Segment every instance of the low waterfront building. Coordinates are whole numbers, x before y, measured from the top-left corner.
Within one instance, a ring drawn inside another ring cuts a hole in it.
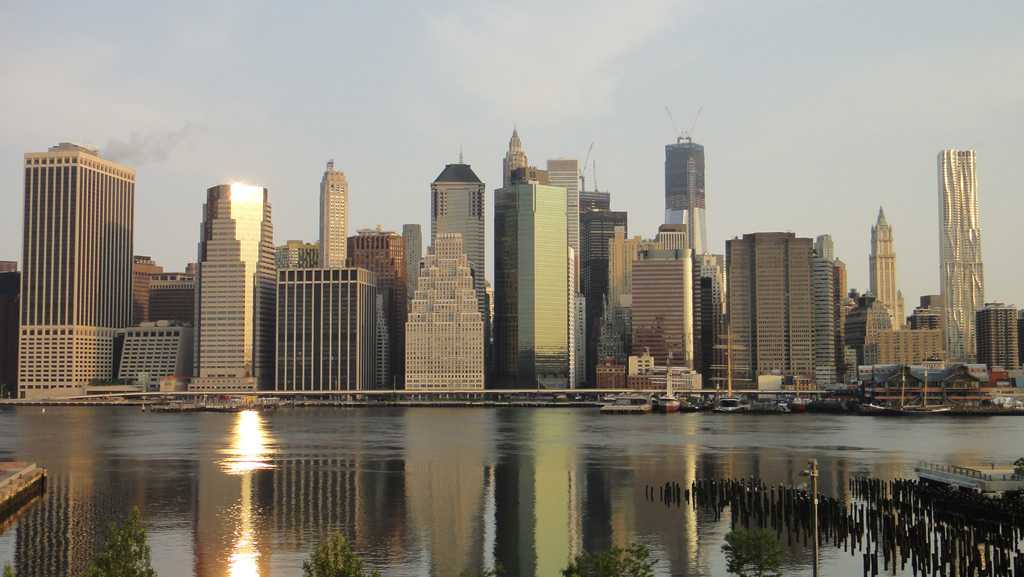
[[[129,384],[141,386],[145,390],[157,390],[168,378],[180,383],[187,383],[192,374],[193,338],[193,330],[190,325],[162,320],[155,322],[146,322],[122,330],[123,340],[117,374],[118,379]]]
[[[626,387],[626,366],[609,358],[598,364],[596,368],[596,388],[621,389]]]
[[[377,295],[376,276],[369,271],[357,268],[317,268],[313,269],[289,269],[278,271],[277,290],[276,391],[340,390],[368,390],[375,384],[374,356],[375,352],[374,340],[376,336],[375,305]]]
[[[484,321],[478,302],[473,272],[463,248],[462,235],[457,233],[438,233],[419,269],[419,278],[406,325],[406,367],[405,386],[406,390],[483,390],[485,376]]]
[[[988,405],[1005,391],[991,382],[988,371],[983,365],[958,364],[945,369],[938,369],[922,366],[893,365],[872,367],[870,376],[864,375],[864,390],[867,397],[877,404],[893,407],[910,406],[923,406],[925,394],[927,394],[927,405],[944,405],[953,408],[970,408]]]

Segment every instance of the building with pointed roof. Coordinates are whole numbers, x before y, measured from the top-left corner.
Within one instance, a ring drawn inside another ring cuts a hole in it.
[[[869,259],[870,290],[877,300],[888,308],[892,327],[899,329],[904,325],[904,314],[903,297],[897,286],[896,273],[896,253],[894,247],[894,239],[893,228],[887,221],[883,209],[880,207],[876,223],[871,229],[871,247]]]
[[[486,260],[485,233],[486,204],[485,197],[485,185],[474,172],[469,164],[461,163],[461,157],[459,163],[447,164],[431,185],[431,228],[430,241],[433,246],[441,234],[460,234],[462,239],[461,246],[468,260],[473,276],[475,294],[481,314],[487,318],[487,303],[485,291]]]
[[[512,182],[512,175],[515,170],[519,168],[524,168],[528,166],[528,162],[526,154],[518,134],[517,129],[514,128],[512,135],[510,139],[507,153],[503,161],[503,187],[508,188]]]

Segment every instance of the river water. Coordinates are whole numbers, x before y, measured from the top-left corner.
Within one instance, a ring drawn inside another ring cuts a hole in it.
[[[499,563],[509,576],[557,577],[572,553],[638,542],[651,547],[660,576],[726,576],[721,544],[730,522],[682,508],[673,510],[644,499],[644,487],[672,480],[688,485],[694,478],[758,476],[769,482],[804,483],[800,473],[809,458],[819,459],[823,493],[846,497],[848,478],[861,473],[884,478],[909,475],[919,459],[970,465],[1011,462],[1024,454],[1024,419],[1008,417],[903,419],[824,415],[684,415],[600,416],[596,409],[479,409],[475,408],[283,409],[273,413],[151,414],[132,408],[27,407],[0,411],[0,458],[34,461],[50,470],[48,491],[0,535],[0,563],[12,562],[19,577],[83,574],[109,523],[139,507],[148,531],[154,566],[162,577],[300,576],[302,562],[323,532],[340,528],[363,557],[386,577],[421,576],[452,577]],[[827,547],[823,551],[823,575],[861,575],[861,558]],[[796,545],[788,546],[785,575],[810,575],[810,551]]]

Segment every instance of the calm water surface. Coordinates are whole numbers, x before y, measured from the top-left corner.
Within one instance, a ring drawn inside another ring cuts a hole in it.
[[[20,576],[82,575],[109,522],[139,506],[149,533],[155,566],[160,576],[240,577],[301,575],[301,563],[322,533],[338,527],[362,555],[386,576],[456,577],[460,572],[501,564],[511,576],[556,577],[570,554],[638,541],[647,544],[659,560],[658,575],[725,576],[721,545],[729,524],[683,509],[670,509],[644,500],[643,486],[673,480],[687,484],[694,478],[759,476],[770,482],[803,483],[799,475],[809,457],[820,459],[822,491],[844,497],[850,475],[907,476],[918,459],[968,464],[1012,462],[1023,453],[1024,419],[998,418],[913,420],[839,416],[658,415],[611,417],[580,409],[285,409],[272,414],[150,414],[126,408],[23,408],[0,411],[0,458],[36,461],[51,470],[48,492],[0,536],[0,563],[12,562]],[[825,575],[860,575],[860,559],[827,547],[823,552]],[[809,552],[797,546],[788,550],[786,575],[810,575]]]

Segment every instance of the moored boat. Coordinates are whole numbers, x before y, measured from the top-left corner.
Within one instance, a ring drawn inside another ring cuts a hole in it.
[[[657,396],[653,402],[652,407],[655,412],[666,413],[672,413],[679,412],[682,405],[681,401],[672,394],[668,393]]]
[[[639,395],[620,395],[612,401],[601,406],[600,411],[603,414],[641,414],[650,413],[652,409],[651,401],[646,397]]]
[[[725,413],[746,412],[750,410],[750,405],[744,402],[742,399],[734,397],[724,397],[719,399],[713,409],[714,412]]]

